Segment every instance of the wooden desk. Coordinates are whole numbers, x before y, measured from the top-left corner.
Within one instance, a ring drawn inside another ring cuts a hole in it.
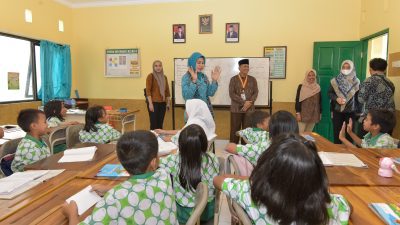
[[[352,213],[350,219],[350,223],[355,225],[359,225],[370,224],[376,225],[385,224],[379,218],[367,205],[372,202],[395,203],[400,203],[400,188],[398,187],[349,187],[335,186],[330,188],[330,193],[336,193],[341,194],[351,203],[352,207]]]
[[[395,157],[400,157],[400,151],[396,150],[388,150],[352,148],[347,148],[342,145],[336,145],[326,139],[318,134],[314,133],[307,133],[316,139],[316,144],[319,151],[349,153],[351,153],[355,155],[366,164],[368,165],[368,168],[362,168],[339,166],[331,166],[325,167],[328,177],[330,185],[348,185],[352,186],[356,185],[363,186],[400,186],[400,176],[395,176],[392,178],[385,178],[378,175],[379,163],[379,159],[386,156]]]
[[[83,179],[76,178],[65,183],[60,187],[49,194],[43,196],[39,199],[27,206],[19,210],[1,222],[1,224],[13,224],[17,225],[22,224],[68,224],[67,218],[63,215],[62,210],[62,205],[65,201],[67,199],[89,185],[96,184],[100,184],[107,185],[111,188],[122,181],[101,180]],[[82,220],[86,217],[91,214],[93,207],[89,210],[80,217],[80,220]]]
[[[118,110],[108,110],[107,113],[109,116],[109,123],[117,129],[123,133],[127,130],[126,127],[127,124],[133,123],[133,129],[129,129],[132,130],[136,130],[136,113],[137,113],[141,110],[129,110],[126,112],[121,112]]]
[[[0,222],[20,210],[45,196],[52,196],[52,192],[54,192],[58,188],[62,186],[73,179],[74,179],[78,172],[65,171],[57,176],[52,178],[47,181],[42,183],[14,198],[9,200],[4,199],[0,199]]]
[[[111,144],[96,144],[97,148],[95,155],[91,161],[80,162],[62,163],[58,163],[59,159],[63,156],[62,152],[58,153],[32,164],[25,166],[25,170],[29,170],[58,169],[65,169],[71,171],[86,171],[103,166],[105,164],[116,157],[115,150],[117,145]]]

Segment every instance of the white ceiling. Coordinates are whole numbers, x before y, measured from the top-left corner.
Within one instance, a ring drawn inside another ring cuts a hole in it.
[[[183,2],[202,1],[200,0],[53,0],[55,1],[71,8],[78,8],[97,7],[114,6],[125,5],[146,4],[164,3],[173,2]]]

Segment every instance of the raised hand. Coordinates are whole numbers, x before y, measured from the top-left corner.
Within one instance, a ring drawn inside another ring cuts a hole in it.
[[[346,134],[346,124],[344,121],[343,124],[339,134],[339,138],[341,141],[344,137],[345,140],[346,136],[345,138]]]
[[[219,77],[220,79],[221,70],[220,66],[217,66],[212,70],[211,77],[213,81],[218,81]]]
[[[350,117],[349,122],[347,126],[347,133],[349,133],[353,132],[353,122],[351,118]]]
[[[192,81],[195,82],[197,81],[197,69],[195,72],[192,67],[188,67],[188,70],[191,76]]]

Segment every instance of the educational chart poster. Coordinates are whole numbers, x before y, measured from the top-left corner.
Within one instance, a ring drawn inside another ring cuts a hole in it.
[[[270,78],[275,79],[285,79],[286,77],[286,60],[287,50],[286,46],[273,46],[269,47],[264,47],[264,57],[269,57],[270,59]]]
[[[105,77],[140,77],[140,66],[139,49],[135,48],[136,49],[106,49],[105,64]]]
[[[8,90],[18,90],[20,89],[19,84],[19,73],[13,72],[8,72]]]

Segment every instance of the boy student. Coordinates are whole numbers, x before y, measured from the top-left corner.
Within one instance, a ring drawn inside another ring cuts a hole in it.
[[[339,135],[339,139],[348,147],[355,147],[351,142],[346,139],[345,134],[347,129],[347,132],[353,140],[355,144],[364,148],[397,148],[397,146],[394,142],[394,139],[387,133],[395,128],[396,120],[394,114],[388,110],[373,110],[373,109],[368,112],[367,116],[363,122],[363,128],[367,133],[362,140],[352,131],[353,125],[353,121],[350,119],[346,130],[346,124],[344,122],[341,130]]]
[[[34,109],[27,109],[20,111],[17,120],[18,125],[28,134],[21,140],[18,146],[15,155],[13,162],[12,160],[11,168],[13,172],[23,171],[24,167],[25,166],[33,163],[49,156],[50,156],[50,149],[46,144],[40,137],[47,133],[47,127],[46,118],[44,112]]]
[[[238,131],[239,136],[244,137],[250,142],[245,145],[238,145],[234,143],[229,143],[226,147],[227,151],[233,154],[237,154],[247,159],[253,166],[256,165],[259,155],[266,150],[270,143],[269,138],[269,133],[267,132],[269,125],[270,118],[267,112],[260,111],[256,111],[251,114],[252,120],[252,127],[248,128]]]
[[[170,176],[163,169],[157,169],[159,161],[158,156],[158,144],[156,136],[152,133],[148,131],[137,131],[124,134],[117,142],[117,156],[122,165],[132,177],[108,191],[106,187],[99,185],[93,185],[92,190],[96,192],[100,195],[104,195],[103,199],[97,203],[91,215],[79,224],[174,224],[178,224],[176,217],[176,209],[175,198]],[[69,224],[78,224],[79,220],[76,202],[72,201],[69,204],[65,203],[63,207],[65,213],[69,219]]]

